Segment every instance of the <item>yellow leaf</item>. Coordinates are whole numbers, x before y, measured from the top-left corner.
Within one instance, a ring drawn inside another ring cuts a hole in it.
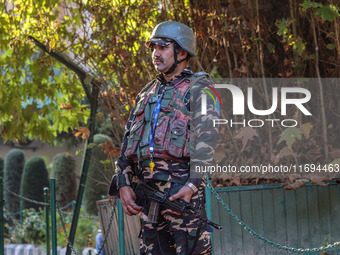
[[[56,43],[54,39],[51,39],[49,44],[50,48],[50,50],[54,49]]]
[[[313,126],[310,122],[306,122],[308,123],[303,124],[300,129],[301,129],[305,137],[308,139],[309,137],[310,132]]]
[[[96,116],[98,120],[103,120],[103,113],[97,113],[97,116]]]

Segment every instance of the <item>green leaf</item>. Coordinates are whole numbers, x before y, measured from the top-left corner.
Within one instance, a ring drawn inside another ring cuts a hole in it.
[[[293,144],[296,140],[300,140],[302,136],[303,132],[299,129],[295,127],[291,127],[287,128],[281,133],[279,141],[276,143],[279,144],[283,141],[285,141],[288,147],[291,149]]]
[[[111,160],[109,159],[107,160],[100,160],[100,163],[104,164],[103,165],[107,164],[111,164]]]
[[[87,149],[92,149],[98,147],[98,144],[92,143],[91,143],[87,145]]]
[[[271,43],[268,43],[267,46],[269,52],[271,53],[275,53],[275,45]]]
[[[213,68],[211,72],[210,71],[210,76],[214,78],[222,78],[218,73],[218,67],[217,66],[213,66]]]
[[[80,153],[83,153],[84,151],[84,149],[78,149],[75,154],[76,156]]]
[[[295,51],[301,56],[305,50],[306,46],[305,48],[305,45],[300,38],[296,40],[293,45],[293,50]]]
[[[302,10],[304,13],[307,9],[312,8],[316,8],[320,7],[319,8],[323,6],[321,3],[318,3],[309,1],[305,1],[301,4],[302,8]]]
[[[291,23],[291,21],[284,18],[280,19],[282,20],[277,20],[276,23],[276,25],[278,29],[277,34],[282,36],[286,35],[289,31],[289,29],[288,28]]]
[[[323,20],[333,22],[335,20],[335,16],[333,11],[329,5],[325,6],[323,6],[317,9],[315,12],[314,16],[316,17],[320,15]]]
[[[340,15],[339,10],[340,10],[337,6],[331,5],[329,5],[329,6],[337,17],[340,17]]]
[[[327,48],[331,50],[334,50],[336,48],[335,44],[327,44]]]

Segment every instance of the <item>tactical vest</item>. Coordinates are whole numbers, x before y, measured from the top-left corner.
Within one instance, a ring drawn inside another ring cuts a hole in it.
[[[192,84],[205,77],[205,73],[198,73],[184,79],[174,86],[165,86],[165,90],[164,95],[161,101],[161,106],[154,134],[154,149],[153,158],[159,158],[167,160],[171,160],[182,163],[190,161],[190,114],[186,107],[185,101],[185,97]],[[161,86],[160,82],[156,81],[145,91],[140,94],[140,99],[137,104],[134,111],[134,118],[131,127],[125,154],[128,159],[132,159],[135,162],[150,158],[149,134],[152,121],[152,113],[160,95],[158,92]]]

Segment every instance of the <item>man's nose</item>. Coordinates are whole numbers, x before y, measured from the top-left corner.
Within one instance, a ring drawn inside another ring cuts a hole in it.
[[[160,51],[155,48],[154,50],[154,54],[152,54],[156,57],[159,57],[160,55]]]

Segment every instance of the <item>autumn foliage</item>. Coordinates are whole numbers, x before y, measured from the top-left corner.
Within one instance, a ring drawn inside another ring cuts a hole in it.
[[[0,99],[1,103],[0,132],[5,139],[18,139],[39,137],[46,140],[53,140],[60,133],[72,133],[85,140],[89,135],[87,121],[89,114],[89,102],[83,88],[91,92],[90,80],[96,77],[102,84],[100,91],[96,128],[96,132],[104,133],[112,137],[112,142],[101,145],[110,156],[118,155],[125,124],[137,94],[146,83],[155,77],[156,72],[151,64],[150,53],[144,45],[156,23],[166,20],[174,20],[182,22],[193,28],[197,39],[198,57],[190,61],[193,71],[206,71],[214,78],[293,78],[298,77],[321,78],[338,78],[340,74],[340,27],[339,2],[330,0],[324,0],[316,2],[305,0],[277,1],[257,0],[227,0],[196,1],[190,0],[150,1],[56,1],[30,1],[23,4],[19,0],[13,6],[2,2],[0,6],[3,11],[1,17],[0,64],[2,68]],[[319,125],[304,123],[294,129],[275,131],[269,136],[251,129],[231,130],[227,140],[231,147],[227,158],[236,161],[239,157],[247,161],[242,163],[255,164],[264,159],[257,152],[267,154],[265,161],[275,163],[278,157],[284,160],[300,162],[322,157],[327,158],[327,164],[340,158],[338,142],[340,104],[336,93],[340,93],[339,87],[333,95],[324,88],[325,92],[322,98],[326,111],[325,122],[320,111],[314,116]],[[80,84],[78,77],[27,40],[28,35],[35,37],[51,50],[61,51],[87,70],[89,75],[84,84]],[[258,98],[266,97],[264,91],[258,90]],[[320,94],[318,87],[312,92]]]

